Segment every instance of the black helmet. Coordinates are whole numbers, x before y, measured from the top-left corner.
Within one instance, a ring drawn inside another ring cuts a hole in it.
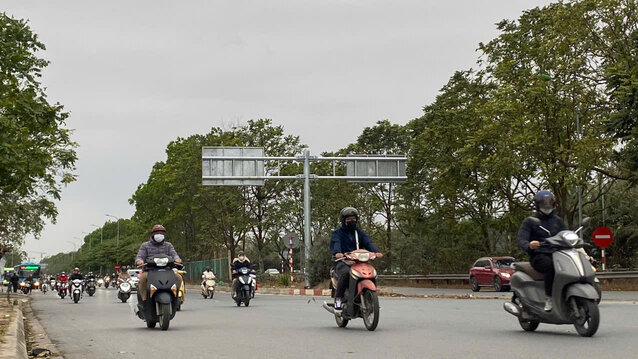
[[[211,271],[210,267],[206,267],[208,268],[205,268],[205,271]]]
[[[245,256],[245,254],[243,250],[239,250],[237,255],[240,256]]]
[[[555,205],[555,198],[551,191],[543,190],[536,193],[533,199],[535,210],[545,215],[549,215],[553,212]]]
[[[357,218],[358,221],[359,217],[359,213],[357,209],[352,207],[346,207],[341,210],[340,215],[340,220],[342,224],[345,224],[345,220],[348,216],[349,217],[353,216]]]

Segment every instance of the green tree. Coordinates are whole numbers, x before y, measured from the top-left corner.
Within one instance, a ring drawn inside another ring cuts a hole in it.
[[[18,246],[22,243],[24,236],[30,233],[37,237],[42,230],[45,218],[55,223],[57,211],[53,201],[60,199],[61,185],[74,181],[75,177],[72,173],[77,156],[74,149],[76,145],[70,138],[70,130],[63,127],[68,115],[60,104],[51,105],[47,100],[45,92],[39,80],[42,71],[49,62],[36,56],[37,52],[45,51],[45,47],[24,20],[18,20],[0,12],[0,231],[0,246]]]

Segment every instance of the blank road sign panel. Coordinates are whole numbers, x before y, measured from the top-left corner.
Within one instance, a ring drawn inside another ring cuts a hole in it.
[[[361,160],[363,159],[351,160],[345,159],[346,162],[347,176],[352,177],[358,177],[350,182],[380,182],[377,178],[386,178],[381,182],[404,182],[406,174],[406,162],[402,159],[394,159],[391,157],[381,160],[377,159],[373,160]],[[365,178],[369,176],[369,180]]]
[[[245,157],[264,157],[264,148],[234,147],[203,147],[202,150],[202,184],[216,186],[247,186],[251,185],[264,186],[264,178],[259,178],[264,176],[264,159],[241,159]],[[214,159],[209,159],[205,157],[218,157]]]

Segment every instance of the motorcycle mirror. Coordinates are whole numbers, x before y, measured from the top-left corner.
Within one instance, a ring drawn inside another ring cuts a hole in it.
[[[591,223],[591,219],[590,217],[586,217],[582,219],[582,226],[585,226],[589,224],[590,221]]]

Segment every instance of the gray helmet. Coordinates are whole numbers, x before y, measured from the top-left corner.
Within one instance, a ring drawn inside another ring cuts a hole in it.
[[[359,217],[359,212],[356,208],[352,207],[346,207],[341,210],[340,215],[340,220],[342,224],[344,224],[347,217],[355,216],[358,221]]]

